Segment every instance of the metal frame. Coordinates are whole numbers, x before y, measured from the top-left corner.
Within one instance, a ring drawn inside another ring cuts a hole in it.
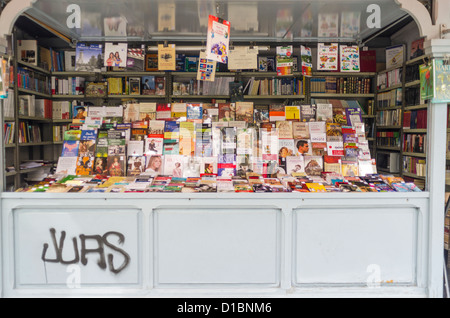
[[[289,199],[283,196],[269,198],[265,196],[260,199],[268,204],[274,202],[282,206],[296,205],[306,200],[320,207],[331,208],[337,205],[350,206],[357,204],[361,206],[367,202],[372,202],[380,208],[385,207],[385,199],[391,199],[397,202],[410,202],[421,201],[420,205],[427,211],[429,216],[426,229],[420,232],[421,236],[417,238],[424,246],[426,256],[421,260],[427,262],[421,266],[422,270],[417,276],[421,278],[416,287],[382,288],[374,294],[380,297],[398,295],[437,297],[443,297],[443,274],[442,270],[443,258],[444,224],[444,201],[445,183],[442,175],[445,170],[445,135],[441,132],[447,129],[447,104],[435,104],[431,103],[428,108],[429,115],[428,130],[428,191],[420,195],[414,194],[395,194],[389,195],[379,194],[363,195],[359,197],[340,195],[291,196]],[[20,206],[26,204],[33,206],[38,203],[42,206],[55,205],[63,206],[67,204],[67,196],[50,196],[43,194],[37,196],[30,194],[12,194],[2,193],[0,201],[2,212],[0,234],[2,238],[1,261],[0,270],[3,274],[0,278],[0,296],[16,296],[21,294],[14,291],[14,286],[10,285],[11,264],[14,251],[9,249],[13,230],[10,223],[11,210],[7,210],[12,206]],[[426,44],[426,54],[433,58],[441,58],[450,52],[450,40],[440,40],[440,26],[447,22],[445,15],[450,6],[447,0],[436,0],[439,10],[435,25],[428,13],[418,1],[404,0],[395,0],[402,8],[413,16],[419,27],[422,36],[428,37]],[[178,205],[178,209],[196,202],[200,205],[216,202],[219,198],[225,205],[231,202],[241,202],[245,198],[246,206],[254,206],[254,201],[258,196],[241,196],[237,195],[223,196],[187,196],[180,195],[169,197],[186,205]],[[16,18],[30,6],[35,0],[13,0],[8,4],[0,17],[0,30],[10,31]],[[153,196],[136,197],[132,195],[124,197],[115,195],[114,199],[106,196],[74,196],[69,199],[86,199],[92,203],[98,204],[109,201],[115,203],[124,202],[128,205],[140,199],[157,199]],[[282,209],[285,231],[282,239],[288,248],[292,237],[291,229],[287,228],[292,225],[289,213],[286,209]],[[355,295],[355,289],[344,287],[340,289],[333,289],[330,296]],[[298,292],[302,294],[315,295],[317,290],[305,289]],[[291,286],[285,278],[281,284],[284,289]],[[289,271],[288,261],[282,267],[282,271]],[[62,295],[50,290],[49,295]],[[329,293],[330,289],[321,289],[325,294]],[[289,260],[290,253],[282,255]],[[31,296],[35,295],[32,291]]]

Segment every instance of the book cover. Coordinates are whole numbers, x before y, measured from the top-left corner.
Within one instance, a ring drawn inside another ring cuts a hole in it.
[[[146,156],[157,155],[162,155],[163,153],[163,148],[164,138],[152,137],[150,137],[145,139],[145,150],[144,152]]]
[[[202,121],[203,115],[203,109],[202,104],[198,103],[188,103],[187,106],[187,120],[192,122],[196,122],[198,123]]]
[[[238,121],[243,121],[247,123],[253,123],[253,121],[254,107],[253,102],[236,102],[235,106],[236,106],[235,120]]]
[[[115,67],[126,68],[127,65],[128,45],[127,43],[113,43],[105,42],[105,52],[104,67]]]
[[[390,69],[402,66],[404,62],[405,54],[405,46],[403,45],[397,45],[386,48],[386,69]]]
[[[279,138],[280,139],[293,139],[292,124],[294,123],[290,121],[278,121],[274,124],[276,124],[276,129],[278,130]]]
[[[309,127],[310,139],[312,143],[320,143],[325,142],[327,141],[326,134],[326,122],[320,121],[322,122],[311,122],[309,123]]]
[[[165,93],[166,81],[164,77],[156,77],[155,82],[155,94],[161,96],[165,95]]]
[[[269,106],[267,105],[254,105],[254,123],[258,124],[259,123],[265,123],[269,122],[270,118],[269,113]]]
[[[144,152],[144,140],[129,140],[127,144],[127,153],[128,157],[133,156],[143,156]]]
[[[218,177],[229,178],[231,178],[236,175],[236,155],[232,154],[224,154],[219,156],[218,161]]]
[[[421,38],[416,40],[411,43],[410,58],[410,59],[414,59],[422,56],[425,55],[424,44],[425,38]]]
[[[142,155],[140,156],[128,156],[127,165],[127,176],[138,176],[145,172],[145,163],[146,157]]]
[[[91,175],[93,170],[94,159],[94,155],[92,155],[89,153],[85,153],[85,155],[79,155],[77,160],[76,167],[76,172],[75,170],[76,175],[85,176]]]
[[[159,120],[170,120],[171,118],[171,104],[167,103],[158,103],[156,109],[156,119]]]
[[[360,64],[361,72],[375,72],[377,71],[376,64],[376,50],[362,50],[360,53]]]
[[[305,156],[304,158],[305,172],[308,176],[321,176],[321,175],[323,171],[323,157],[319,156]]]
[[[304,122],[315,122],[316,120],[316,118],[317,106],[313,104],[314,105],[301,105],[300,107],[300,111],[301,121]]]
[[[277,46],[276,51],[276,64],[277,76],[292,75],[293,59],[293,47],[292,45],[288,45],[286,46]]]
[[[233,103],[219,103],[218,105],[219,113],[218,117],[220,122],[226,122],[235,121],[235,109],[236,111],[235,104]]]
[[[285,117],[287,121],[291,121],[295,122],[296,121],[300,121],[300,106],[285,106]]]
[[[341,45],[340,48],[340,62],[341,72],[360,72],[360,53],[359,46],[349,46]]]
[[[292,124],[293,138],[296,139],[310,139],[309,124],[310,123],[304,122],[293,122]]]
[[[323,43],[318,43],[318,58],[317,67],[318,71],[337,71],[338,69],[339,44],[333,43],[328,45]]]
[[[272,104],[270,105],[269,106],[269,112],[270,122],[284,121],[286,120],[285,113],[285,106],[281,104]]]
[[[56,174],[69,175],[76,175],[76,169],[78,160],[78,156],[72,156],[66,157],[60,156],[62,157],[59,157],[56,170]]]
[[[76,60],[75,71],[97,72],[101,72],[100,71],[103,65],[103,49],[102,45],[93,44],[89,45],[82,43],[77,43],[76,50]]]
[[[64,140],[63,143],[63,147],[61,155],[61,157],[78,157],[79,141],[77,140]]]
[[[229,82],[229,86],[230,100],[231,103],[242,102],[244,101],[244,86],[242,82]]]
[[[125,176],[126,174],[126,158],[125,154],[121,154],[123,155],[108,155],[107,162],[108,175],[111,176]]]
[[[319,122],[333,123],[333,108],[331,104],[317,104],[316,107],[317,107],[316,120]]]
[[[182,178],[183,176],[183,171],[184,167],[183,165],[184,161],[183,156],[179,155],[165,155],[164,158],[164,163],[163,174],[167,176],[171,176],[175,178]]]
[[[292,156],[296,156],[297,150],[295,147],[295,143],[294,139],[281,139],[280,138],[278,148],[279,146],[278,156],[281,161],[281,158],[286,158]]]
[[[286,173],[289,175],[300,173],[305,173],[305,168],[304,157],[302,156],[289,156],[287,157],[286,158]]]
[[[302,75],[307,77],[311,77],[312,75],[312,66],[313,68],[312,61],[312,55],[311,48],[306,47],[302,45],[301,48],[301,59]]]
[[[209,14],[207,36],[206,52],[207,54],[206,58],[222,63],[227,64],[228,60],[228,55],[230,35],[230,28],[231,30],[230,22],[219,18]]]
[[[171,106],[171,116],[173,119],[180,120],[186,120],[187,116],[187,104],[185,103],[172,103]]]
[[[128,48],[127,51],[127,64],[126,66],[127,70],[141,72],[145,70],[145,48],[140,47],[142,48]]]
[[[163,155],[179,155],[180,152],[179,147],[179,140],[177,139],[164,139],[163,144]]]
[[[347,108],[346,110],[347,124],[348,126],[352,126],[357,123],[362,123],[362,115],[361,110],[362,109],[353,107],[351,108]]]
[[[155,177],[163,174],[163,156],[161,155],[152,155],[146,157],[146,166],[145,173],[142,175],[149,175],[147,176]]]
[[[177,139],[178,141],[180,134],[180,123],[176,121],[167,121],[165,122],[164,135],[164,139]]]
[[[202,117],[203,123],[208,124],[219,121],[219,111],[218,104],[208,103],[203,103],[203,113]]]

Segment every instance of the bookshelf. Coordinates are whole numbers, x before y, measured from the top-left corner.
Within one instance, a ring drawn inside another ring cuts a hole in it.
[[[420,99],[420,82],[419,65],[427,62],[428,56],[425,55],[406,61],[402,65],[377,73],[377,105],[376,109],[377,117],[377,135],[383,134],[388,135],[395,139],[398,143],[398,147],[377,146],[377,162],[379,163],[378,170],[392,173],[392,169],[386,169],[382,164],[388,162],[392,163],[397,159],[399,168],[395,175],[407,178],[407,180],[417,183],[422,189],[425,187],[426,173],[426,147],[427,121],[426,117],[428,105],[427,102]],[[392,115],[388,112],[397,112],[400,117],[394,116],[396,120],[395,125],[388,120],[383,123],[380,120],[383,115]],[[389,85],[389,80],[385,80],[391,76],[394,78],[394,85]],[[387,155],[392,160],[386,160]]]

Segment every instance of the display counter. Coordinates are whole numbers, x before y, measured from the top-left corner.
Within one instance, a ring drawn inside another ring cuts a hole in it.
[[[160,193],[134,194],[119,193],[104,194],[3,193],[1,197],[2,217],[3,297],[88,296],[105,296],[188,297],[203,296],[208,297],[247,296],[251,297],[354,296],[402,296],[424,297],[430,295],[428,275],[428,260],[429,228],[432,215],[429,209],[430,197],[428,192],[416,193],[341,193],[307,194],[303,193],[269,194],[164,194]]]

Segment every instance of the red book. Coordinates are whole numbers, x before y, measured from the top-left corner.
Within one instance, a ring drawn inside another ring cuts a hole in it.
[[[374,50],[370,50],[366,51],[362,50],[361,52],[360,50],[360,56],[361,72],[376,72],[376,51]]]

